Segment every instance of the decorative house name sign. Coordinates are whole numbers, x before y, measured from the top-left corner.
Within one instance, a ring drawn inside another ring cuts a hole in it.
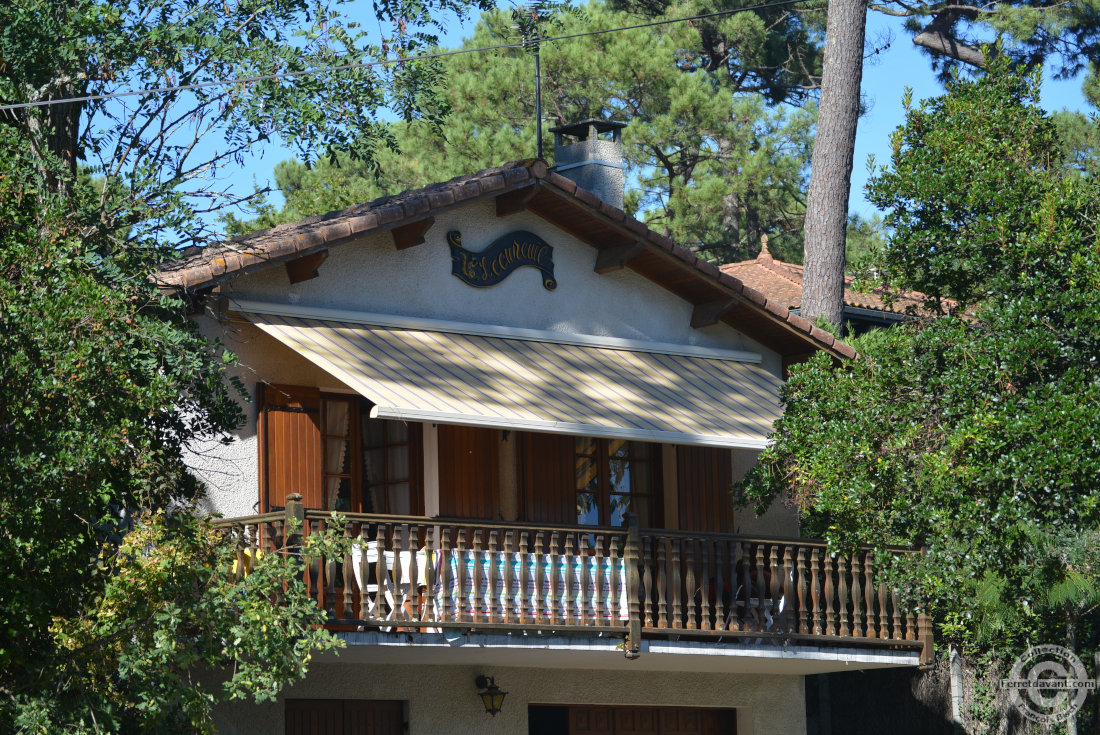
[[[537,268],[542,273],[543,285],[547,290],[554,290],[557,284],[554,276],[553,247],[536,235],[526,231],[517,231],[504,235],[480,252],[473,252],[462,247],[462,237],[459,231],[450,231],[447,235],[452,261],[452,274],[471,286],[478,287],[488,287],[499,283],[517,269],[526,266]]]

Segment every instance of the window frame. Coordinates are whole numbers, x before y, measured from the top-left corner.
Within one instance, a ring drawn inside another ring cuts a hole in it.
[[[663,520],[661,457],[661,444],[643,441],[577,436],[574,440],[572,463],[574,482],[572,498],[574,507],[579,507],[578,501],[581,494],[591,492],[587,488],[577,487],[580,458],[590,459],[590,455],[580,451],[580,441],[592,441],[594,447],[597,484],[595,490],[598,518],[597,527],[624,527],[612,525],[613,515],[611,500],[612,496],[631,497],[646,497],[649,505],[648,518],[639,517],[639,523],[644,527],[660,528]],[[646,493],[634,492],[636,464],[630,471],[631,492],[626,493],[611,491],[611,462],[617,459],[624,459],[629,463],[646,464],[645,475],[649,489]],[[612,457],[611,446],[612,441],[624,441],[631,449],[631,455],[626,458]],[[634,445],[646,445],[649,454],[644,459],[634,456]],[[573,522],[580,526],[593,525],[581,522],[579,513],[575,513]]]

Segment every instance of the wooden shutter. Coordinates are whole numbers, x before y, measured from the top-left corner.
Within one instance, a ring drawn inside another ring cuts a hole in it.
[[[285,735],[344,735],[343,726],[343,709],[341,700],[298,700],[288,699],[285,703]]]
[[[438,440],[440,486],[439,508],[441,516],[495,520],[498,516],[500,430],[466,426],[439,425]]]
[[[569,735],[614,735],[614,710],[609,707],[587,706],[575,706],[570,708]]]
[[[285,703],[285,735],[404,735],[404,702],[397,700],[288,699]]]
[[[262,510],[266,512],[272,508],[284,506],[288,493],[301,493],[306,508],[322,508],[321,469],[320,396],[318,388],[264,385],[259,438],[262,446],[261,489]]]
[[[544,524],[575,524],[577,520],[574,469],[574,437],[561,435],[530,433],[519,434],[519,446],[523,487],[524,520]]]
[[[687,531],[729,533],[733,531],[733,515],[729,492],[732,481],[732,453],[726,448],[686,446],[677,446],[677,473],[679,520],[680,529]]]
[[[344,735],[404,735],[404,703],[399,700],[344,700]]]
[[[660,735],[658,720],[659,712],[658,708],[637,707],[615,708],[615,735]]]

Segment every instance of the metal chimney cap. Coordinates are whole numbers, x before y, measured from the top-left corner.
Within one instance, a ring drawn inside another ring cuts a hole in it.
[[[597,134],[620,130],[629,124],[612,120],[605,120],[593,118],[588,119],[550,128],[550,132],[560,135],[568,135],[577,137],[583,140],[587,138],[590,128],[594,128]]]

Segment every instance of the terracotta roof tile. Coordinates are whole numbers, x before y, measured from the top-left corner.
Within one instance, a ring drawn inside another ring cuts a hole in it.
[[[803,267],[776,260],[765,248],[756,259],[721,265],[722,272],[738,278],[748,286],[767,295],[769,301],[775,300],[788,308],[799,309],[801,302]],[[854,290],[854,278],[845,277],[844,303],[849,306],[902,314],[925,315],[929,313],[923,309],[924,295],[916,292],[900,292],[894,295],[892,303],[888,305],[886,290],[879,288],[868,294]]]

